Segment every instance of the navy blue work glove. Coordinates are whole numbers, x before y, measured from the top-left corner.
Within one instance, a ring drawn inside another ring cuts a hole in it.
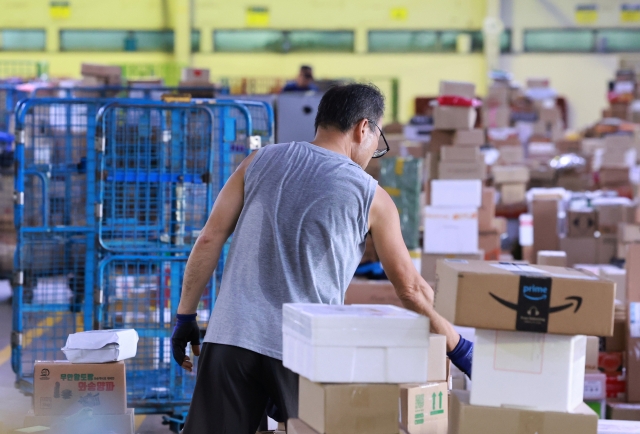
[[[173,357],[176,362],[187,371],[192,372],[193,364],[188,356],[185,354],[187,343],[191,343],[194,356],[200,356],[200,330],[196,318],[197,314],[177,314],[177,320],[173,332],[171,340]]]

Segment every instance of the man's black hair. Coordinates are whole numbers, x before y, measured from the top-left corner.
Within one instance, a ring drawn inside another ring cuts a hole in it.
[[[335,86],[331,88],[325,93],[320,102],[315,120],[315,129],[333,127],[344,133],[346,132],[363,119],[367,119],[377,122],[383,116],[384,110],[384,97],[378,88],[371,84],[348,84]],[[375,131],[374,125],[370,124],[371,129]]]

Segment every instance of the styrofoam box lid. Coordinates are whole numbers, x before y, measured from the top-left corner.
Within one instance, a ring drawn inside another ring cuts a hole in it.
[[[388,305],[336,305],[296,303],[283,305],[283,333],[295,334],[314,345],[349,346],[375,346],[398,347],[414,346],[429,347],[429,321],[427,317],[399,307]]]
[[[97,330],[74,333],[69,335],[65,347],[69,349],[100,349],[110,344],[116,344],[119,346],[135,346],[138,341],[138,333],[133,329],[113,329],[109,330]]]

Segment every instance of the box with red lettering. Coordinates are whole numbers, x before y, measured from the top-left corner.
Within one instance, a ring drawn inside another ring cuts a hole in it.
[[[121,362],[94,364],[76,364],[65,361],[36,361],[34,368],[34,412],[35,416],[68,415],[76,413],[84,408],[91,408],[94,414],[108,415],[123,414],[127,411],[125,363]]]

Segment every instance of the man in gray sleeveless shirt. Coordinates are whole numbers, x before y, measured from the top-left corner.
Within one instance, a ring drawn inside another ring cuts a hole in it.
[[[430,317],[433,331],[447,335],[448,350],[456,348],[459,338],[449,323],[433,310],[433,291],[416,270],[402,238],[398,213],[391,198],[364,169],[372,157],[380,157],[388,150],[377,150],[381,131],[378,126],[384,113],[384,98],[374,86],[351,84],[331,88],[321,100],[315,121],[316,136],[313,142],[294,142],[266,146],[245,159],[220,192],[209,218],[189,257],[172,342],[174,359],[189,372],[194,366],[184,350],[190,341],[194,355],[200,355],[197,380],[190,409],[183,432],[187,434],[219,433],[254,434],[269,402],[275,407],[274,417],[283,421],[297,416],[298,376],[282,366],[282,304],[291,302],[343,304],[346,290],[363,254],[367,232],[371,233],[381,262],[399,297],[407,308]],[[233,236],[220,288],[201,351],[195,312],[200,298],[217,264],[224,244],[233,232]]]

